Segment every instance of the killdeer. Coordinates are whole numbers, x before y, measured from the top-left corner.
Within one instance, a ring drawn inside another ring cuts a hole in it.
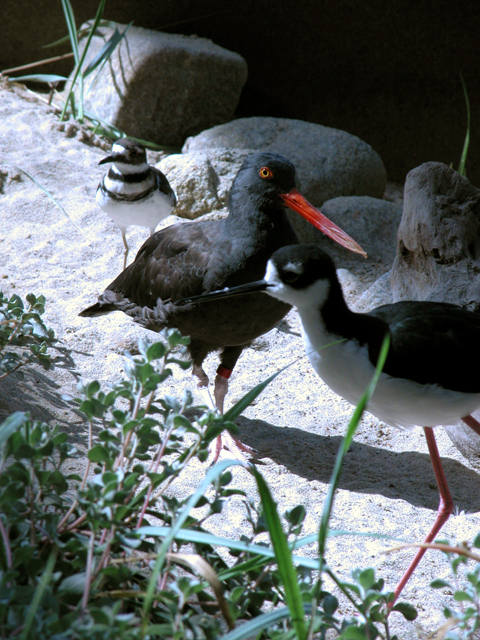
[[[99,297],[99,301],[79,314],[84,317],[93,317],[120,310],[147,328],[157,332],[166,327],[175,327],[191,338],[189,348],[193,363],[193,373],[199,380],[199,386],[208,386],[208,378],[202,366],[207,354],[217,350],[222,351],[215,381],[214,395],[217,408],[222,413],[230,375],[242,351],[257,337],[271,330],[291,310],[289,305],[266,296],[248,296],[240,301],[223,301],[209,305],[175,306],[171,300],[245,282],[262,276],[272,251],[282,246],[297,242],[296,235],[288,219],[285,207],[293,209],[336,241],[353,251],[364,253],[357,243],[324,216],[295,189],[295,168],[285,157],[273,153],[261,153],[248,156],[235,178],[229,194],[229,215],[226,219],[213,221],[198,221],[173,225],[159,231],[145,242],[131,265],[113,281]],[[217,455],[221,446],[221,439],[218,443]]]
[[[132,139],[124,138],[118,140],[113,144],[111,154],[101,160],[98,164],[113,163],[99,184],[96,194],[96,200],[99,205],[120,229],[125,249],[123,270],[125,269],[129,249],[126,238],[126,228],[132,224],[149,228],[151,236],[159,222],[169,215],[176,204],[176,196],[164,174],[154,167],[148,164],[145,149],[140,143]]]
[[[440,496],[440,502],[436,519],[424,542],[431,542],[447,520],[453,509],[453,502],[438,452],[433,427],[453,424],[462,420],[480,436],[480,425],[470,414],[480,408],[480,379],[472,373],[472,364],[480,359],[480,316],[449,303],[405,301],[379,307],[365,314],[352,312],[345,302],[333,262],[329,256],[314,244],[285,246],[276,251],[268,262],[264,279],[252,283],[178,300],[177,305],[214,301],[243,293],[264,292],[283,303],[296,306],[301,319],[304,345],[308,357],[315,371],[332,390],[353,404],[357,404],[373,375],[384,336],[390,335],[390,348],[386,362],[367,410],[388,424],[404,429],[423,426]],[[396,600],[427,549],[420,548],[395,590]]]

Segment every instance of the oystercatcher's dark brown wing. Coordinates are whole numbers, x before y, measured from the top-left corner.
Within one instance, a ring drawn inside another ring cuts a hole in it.
[[[125,269],[107,288],[99,297],[98,302],[80,313],[84,317],[92,317],[120,310],[135,318],[143,324],[141,316],[146,320],[147,310],[155,310],[155,325],[169,324],[161,303],[190,295],[199,294],[220,284],[225,275],[223,268],[224,263],[214,250],[214,246],[218,241],[221,221],[198,221],[194,223],[179,223],[166,228],[152,235],[141,247],[134,262]],[[229,239],[225,237],[222,241],[226,256],[231,256]]]

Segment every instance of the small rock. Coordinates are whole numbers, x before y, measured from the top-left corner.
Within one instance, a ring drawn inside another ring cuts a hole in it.
[[[216,168],[221,160],[212,162],[206,154],[197,153],[184,155],[176,154],[163,159],[157,166],[167,177],[178,198],[178,203],[173,212],[176,216],[193,219],[225,207],[230,186],[230,179],[222,184]]]
[[[454,445],[471,464],[479,470],[480,470],[480,437],[472,429],[462,422],[457,423],[459,424],[446,426],[444,428],[447,434]],[[480,410],[471,414],[477,419],[475,420],[480,421]]]
[[[204,129],[229,120],[234,114],[243,85],[247,77],[247,64],[241,56],[216,45],[208,39],[163,33],[136,27],[130,27],[125,37],[116,48],[110,60],[96,79],[96,71],[87,78],[84,96],[85,108],[131,136],[161,144],[180,147],[187,136],[196,134]],[[85,65],[90,63],[113,33],[113,28],[103,26],[98,30],[102,35],[93,36]],[[127,26],[116,24],[122,34]],[[80,42],[81,53],[85,39]]]
[[[80,127],[76,122],[67,122],[63,130],[64,131],[67,138],[72,138],[76,136],[78,131],[79,131]]]
[[[353,135],[340,130],[298,120],[260,117],[239,119],[207,130],[196,136],[187,140],[183,148],[183,153],[204,152],[211,149],[247,150],[251,152],[272,151],[280,153],[294,163],[303,195],[317,206],[321,206],[325,201],[339,196],[366,195],[378,198],[382,198],[386,184],[386,170],[380,157],[369,145]]]

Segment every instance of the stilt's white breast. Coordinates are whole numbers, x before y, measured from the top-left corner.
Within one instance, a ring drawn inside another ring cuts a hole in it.
[[[381,420],[393,426],[404,428],[447,425],[454,424],[480,407],[480,394],[464,393],[448,390],[434,384],[424,385],[402,378],[396,378],[382,373],[373,396],[370,401],[367,410]],[[375,368],[368,358],[368,347],[353,340],[340,341],[342,337],[326,332],[319,310],[304,308],[299,310],[301,317],[305,350],[313,367],[325,383],[336,393],[355,406],[365,391],[373,376]]]

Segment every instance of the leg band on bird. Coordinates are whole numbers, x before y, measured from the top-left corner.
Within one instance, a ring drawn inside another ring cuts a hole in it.
[[[228,380],[231,376],[232,374],[232,370],[227,368],[222,365],[218,366],[216,374]]]

